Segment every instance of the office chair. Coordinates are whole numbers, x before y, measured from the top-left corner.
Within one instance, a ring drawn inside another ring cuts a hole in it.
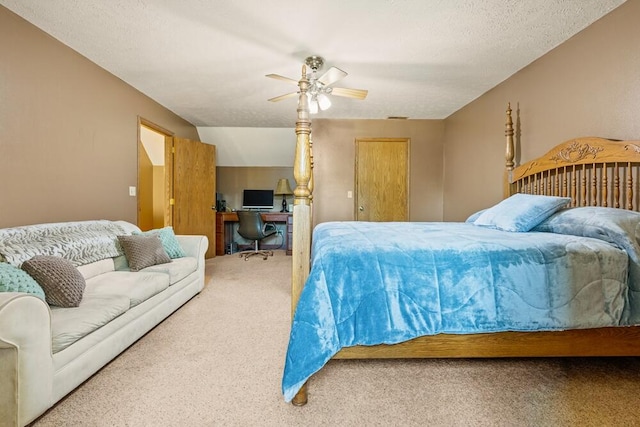
[[[238,232],[243,238],[254,241],[254,249],[240,252],[238,257],[244,257],[245,262],[250,257],[254,255],[261,255],[265,261],[268,256],[273,256],[273,251],[269,250],[259,250],[259,241],[267,237],[277,233],[277,229],[274,224],[264,223],[259,211],[237,211],[239,223]]]

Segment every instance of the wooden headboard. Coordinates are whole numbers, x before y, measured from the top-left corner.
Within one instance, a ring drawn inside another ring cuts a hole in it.
[[[508,105],[505,135],[507,140],[506,144],[505,197],[517,193],[548,195],[571,197],[571,206],[596,206],[620,208],[629,210],[640,211],[640,141],[623,141],[592,137],[575,138],[561,143],[542,156],[514,168],[514,148],[513,129],[510,106]]]

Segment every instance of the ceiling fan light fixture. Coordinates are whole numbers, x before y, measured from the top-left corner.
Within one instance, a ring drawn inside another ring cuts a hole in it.
[[[317,103],[321,111],[322,110],[326,110],[332,106],[331,101],[328,96],[327,97],[324,93],[320,93],[317,97]]]
[[[317,114],[319,110],[319,107],[317,99],[315,97],[311,97],[308,93],[309,101],[309,113],[312,114]]]
[[[305,63],[311,70],[310,74],[304,73],[302,77],[306,77],[308,82],[307,89],[308,101],[310,113],[315,114],[320,110],[325,110],[331,107],[331,101],[329,95],[333,95],[357,99],[361,100],[366,98],[368,91],[359,89],[332,87],[333,84],[347,76],[347,73],[333,66],[318,78],[317,72],[324,65],[324,58],[317,56],[310,56],[305,59]],[[266,77],[277,79],[298,86],[299,82],[293,79],[275,74],[267,74]],[[294,92],[268,99],[268,101],[275,102],[295,96],[301,92]]]

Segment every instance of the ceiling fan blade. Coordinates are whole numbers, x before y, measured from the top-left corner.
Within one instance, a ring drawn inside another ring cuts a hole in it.
[[[323,84],[323,85],[328,86],[347,76],[348,74],[341,70],[336,67],[332,67],[326,72],[317,80]]]
[[[293,97],[298,95],[298,92],[294,92],[290,93],[282,95],[272,98],[268,99],[268,101],[275,102],[281,101],[281,100]]]
[[[267,74],[266,77],[267,77],[280,80],[293,84],[297,86],[299,82],[293,79],[276,74]]]
[[[346,97],[358,99],[362,100],[366,98],[368,91],[359,89],[341,88],[334,87],[331,91],[332,96],[333,95]]]

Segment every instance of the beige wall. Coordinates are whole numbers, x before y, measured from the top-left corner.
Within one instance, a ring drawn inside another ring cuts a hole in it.
[[[312,131],[315,185],[314,190],[314,224],[329,221],[354,220],[354,199],[347,199],[347,191],[354,191],[355,139],[360,137],[387,138],[410,138],[410,200],[409,217],[410,221],[437,221],[442,219],[443,187],[443,150],[444,120],[339,120],[317,119],[312,122]]]
[[[136,223],[136,198],[128,195],[128,187],[137,185],[137,137],[138,115],[182,137],[199,139],[195,127],[0,5],[0,186],[3,199],[0,205],[0,227],[46,222],[92,219],[123,219]]]
[[[444,220],[463,220],[472,212],[495,203],[502,198],[502,180],[504,165],[504,118],[507,101],[511,102],[519,136],[519,145],[516,150],[517,159],[523,162],[542,155],[553,146],[565,140],[580,136],[598,136],[617,139],[640,139],[640,24],[640,0],[630,0],[617,9],[445,120],[445,151]]]

